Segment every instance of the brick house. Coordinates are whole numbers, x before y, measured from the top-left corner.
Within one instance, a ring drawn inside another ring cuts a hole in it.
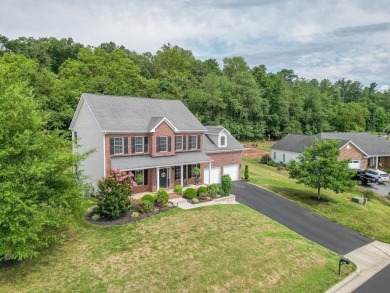
[[[138,182],[134,192],[153,192],[161,188],[172,188],[178,184],[183,186],[200,182],[208,183],[219,183],[223,174],[229,174],[234,181],[240,179],[242,146],[228,131],[221,126],[203,126],[181,101],[88,94],[84,93],[81,97],[71,123],[70,128],[75,145],[74,151],[82,153],[94,149],[93,153],[83,162],[81,168],[86,176],[89,183],[96,189],[97,181],[108,175],[111,169],[117,169],[143,175],[143,180]],[[195,167],[201,168],[199,176],[193,173]]]
[[[339,149],[340,151],[339,159],[348,159],[352,161],[348,166],[352,169],[365,169],[369,168],[376,169],[390,168],[390,143],[383,138],[368,133],[358,132],[354,133],[338,132],[331,133],[322,133],[310,136],[309,135],[289,134],[276,143],[271,148],[271,157],[273,161],[287,163],[292,160],[297,158],[299,154],[303,153],[304,148],[312,145],[315,139],[335,139],[340,141]]]

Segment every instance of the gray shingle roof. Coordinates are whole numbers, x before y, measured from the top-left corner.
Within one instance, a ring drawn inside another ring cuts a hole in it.
[[[369,156],[390,156],[390,143],[383,138],[364,132],[357,132],[353,133],[347,132],[332,132],[334,133],[324,132],[326,133],[321,133],[316,136],[322,139],[335,139],[351,141],[356,145],[364,152]]]
[[[271,147],[271,149],[288,151],[297,153],[301,153],[305,147],[311,146],[316,138],[319,139],[335,139],[340,141],[340,148],[348,142],[351,141],[367,155],[370,156],[390,156],[390,143],[382,138],[372,135],[368,133],[355,133],[337,132],[332,133],[321,133],[313,136],[296,134],[289,134],[280,140]]]
[[[225,152],[230,151],[241,151],[244,149],[240,143],[229,133],[226,130],[227,140],[227,146],[225,147],[218,148],[218,136],[214,134],[216,134],[220,133],[220,132],[225,129],[221,126],[204,126],[208,129],[204,137],[204,152],[207,153]],[[211,133],[210,137],[208,134],[211,132]]]
[[[198,152],[189,152],[177,153],[173,156],[152,157],[148,155],[127,156],[119,157],[115,157],[111,158],[111,168],[118,168],[122,170],[144,169],[160,167],[191,164],[209,162],[214,161],[209,157],[202,152],[196,151]]]
[[[151,125],[157,124],[165,117],[180,131],[205,131],[206,129],[181,101],[177,100],[169,100],[118,96],[100,95],[84,93],[82,97],[87,103],[96,119],[102,131],[113,132],[148,132]],[[77,112],[72,120],[71,129],[77,114]]]
[[[297,134],[288,134],[272,146],[271,149],[287,151],[292,152],[299,153],[303,152],[304,148],[312,145],[314,141],[315,138],[313,136]]]

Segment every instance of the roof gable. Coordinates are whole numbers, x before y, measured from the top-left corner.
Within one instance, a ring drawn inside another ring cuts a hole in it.
[[[162,124],[164,121],[174,132],[178,132],[178,129],[165,117],[152,117],[149,126],[149,132],[155,132],[158,126]]]
[[[84,93],[79,100],[85,100],[92,113],[103,132],[148,132],[154,129],[159,123],[166,122],[178,132],[206,131],[206,129],[181,101],[177,100],[168,100],[145,98],[88,94]],[[77,109],[72,121],[71,128],[78,115]]]

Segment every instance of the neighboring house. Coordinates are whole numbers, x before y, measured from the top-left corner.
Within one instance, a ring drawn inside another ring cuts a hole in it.
[[[228,131],[221,126],[203,126],[181,101],[86,94],[82,94],[70,126],[73,139],[78,146],[74,151],[82,153],[92,149],[96,149],[82,164],[81,168],[94,188],[96,188],[97,181],[108,175],[111,169],[117,169],[143,175],[143,179],[133,191],[137,192],[155,191],[161,188],[172,188],[176,185],[194,184],[198,180],[205,183],[219,183],[223,174],[229,174],[234,181],[240,179],[242,146]],[[195,167],[199,167],[201,171],[198,179],[193,171]]]
[[[339,149],[340,153],[339,159],[351,159],[349,166],[352,169],[363,169],[372,168],[376,169],[381,168],[390,168],[390,143],[384,139],[367,133],[358,132],[354,133],[338,132],[333,133],[322,133],[310,136],[309,135],[289,134],[275,144],[271,148],[271,157],[273,161],[287,163],[292,160],[297,158],[303,151],[305,147],[309,147],[313,144],[315,139],[335,139],[340,141]]]

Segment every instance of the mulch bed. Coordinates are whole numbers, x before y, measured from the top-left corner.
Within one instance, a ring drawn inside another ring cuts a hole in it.
[[[151,213],[142,213],[140,212],[137,204],[134,209],[129,212],[122,215],[119,218],[115,219],[111,219],[102,217],[97,220],[93,220],[92,217],[95,213],[95,210],[85,216],[85,220],[92,224],[101,226],[122,225],[139,221],[157,214],[165,212],[174,208],[176,208],[175,206],[169,207],[163,207],[161,208],[156,206],[155,208],[155,212]],[[131,216],[133,212],[139,212],[139,214],[140,215],[136,218],[135,218]]]

